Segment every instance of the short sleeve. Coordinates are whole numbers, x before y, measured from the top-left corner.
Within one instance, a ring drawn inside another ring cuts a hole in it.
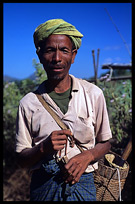
[[[111,139],[112,137],[112,135],[110,127],[108,114],[107,110],[106,103],[103,93],[104,92],[101,92],[97,100],[96,107],[95,106],[96,119],[96,123],[95,128],[96,138],[97,142],[105,141]]]
[[[17,116],[16,121],[16,138],[15,151],[19,153],[20,152],[24,149],[27,148],[31,148],[32,146],[32,142],[30,126],[30,122],[26,114],[26,112],[21,104],[20,104],[18,108]]]

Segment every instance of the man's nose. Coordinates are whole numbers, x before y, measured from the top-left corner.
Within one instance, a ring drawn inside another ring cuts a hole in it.
[[[62,61],[61,60],[61,54],[59,50],[56,50],[54,53],[53,57],[53,61],[58,62]]]

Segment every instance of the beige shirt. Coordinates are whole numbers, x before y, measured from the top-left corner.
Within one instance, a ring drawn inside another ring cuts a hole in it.
[[[50,97],[46,92],[44,82],[39,86],[38,91],[49,104],[54,111],[58,114],[61,119],[71,130],[74,136],[80,143],[84,149],[89,149],[94,148],[95,142],[99,142],[109,140],[112,136],[110,128],[107,110],[105,101],[104,96],[101,89],[93,84],[81,79],[75,78],[74,76],[70,75],[72,79],[73,83],[71,95],[73,95],[69,103],[67,113],[64,115],[60,109]],[[20,152],[26,148],[32,148],[32,142],[33,140],[36,146],[38,144],[49,136],[53,132],[51,131],[60,130],[60,128],[52,117],[47,111],[41,104],[38,100],[34,93],[30,92],[25,96],[21,99],[19,106],[17,118],[16,143],[16,152]],[[68,141],[67,148],[67,156],[69,159],[81,152],[75,145],[71,148]],[[90,164],[85,172],[89,172],[94,171],[93,166],[95,169],[99,168],[97,162],[92,166]],[[40,167],[42,161],[33,166],[32,169],[36,169]],[[61,156],[64,156],[65,151],[63,148]]]

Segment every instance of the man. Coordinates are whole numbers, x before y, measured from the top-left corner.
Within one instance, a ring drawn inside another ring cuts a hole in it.
[[[81,39],[83,36],[74,26],[61,19],[54,19],[46,22],[37,27],[34,33],[34,41],[39,59],[43,66],[47,74],[48,79],[39,86],[37,91],[66,125],[68,129],[61,129],[57,123],[40,102],[36,96],[36,94],[31,92],[24,96],[20,102],[17,118],[16,145],[16,151],[18,155],[18,162],[24,167],[29,167],[32,172],[32,177],[30,191],[30,196],[32,201],[89,201],[96,200],[96,190],[94,184],[93,171],[98,168],[97,161],[108,152],[111,146],[109,140],[112,137],[109,124],[105,101],[102,91],[96,86],[84,80],[78,79],[69,74],[70,67],[74,62],[77,51],[81,45]],[[66,154],[68,161],[61,169],[58,159]],[[75,143],[71,145],[70,137],[75,138]],[[76,144],[76,140],[79,145],[84,151],[81,151]]]

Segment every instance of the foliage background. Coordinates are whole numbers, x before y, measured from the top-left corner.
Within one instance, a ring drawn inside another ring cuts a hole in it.
[[[17,111],[20,99],[29,92],[34,91],[39,84],[43,81],[47,79],[46,73],[44,71],[41,64],[36,62],[35,58],[33,61],[33,65],[35,69],[35,75],[37,77],[33,80],[29,79],[25,79],[20,81],[8,82],[4,82],[3,87],[4,91],[3,96],[3,137],[4,135],[3,144],[3,153],[4,185],[4,200],[9,201],[24,200],[29,200],[29,186],[30,178],[28,175],[27,170],[21,170],[16,163],[14,150],[15,142],[16,120]],[[113,138],[112,150],[118,154],[122,155],[124,149],[127,144],[132,132],[132,87],[131,80],[121,81],[123,80],[117,81],[110,81],[107,73],[106,76],[102,76],[97,85],[102,89],[105,97],[108,111],[109,115],[111,130],[112,130]],[[115,71],[113,76],[118,76],[120,72]],[[122,75],[126,75],[130,72],[124,71]]]

